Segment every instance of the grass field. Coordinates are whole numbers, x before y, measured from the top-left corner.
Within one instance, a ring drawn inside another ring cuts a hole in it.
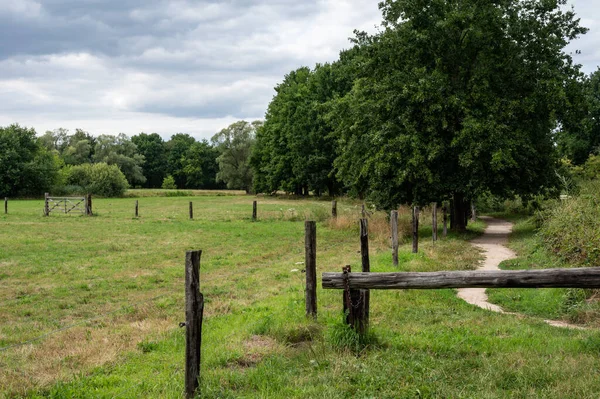
[[[178,324],[183,318],[183,267],[185,250],[202,249],[201,288],[206,300],[203,334],[201,396],[207,398],[410,398],[599,397],[600,337],[595,331],[572,331],[553,328],[534,318],[495,314],[471,306],[457,299],[453,290],[417,291],[374,291],[371,295],[371,330],[374,338],[368,347],[355,350],[352,337],[341,323],[341,291],[318,291],[319,316],[316,323],[304,318],[304,276],[299,270],[304,259],[304,219],[317,219],[318,272],[339,270],[345,263],[359,269],[358,203],[342,201],[338,204],[339,219],[329,220],[329,201],[259,199],[259,222],[250,221],[252,196],[204,196],[198,197],[140,198],[140,218],[133,217],[135,199],[94,199],[95,217],[60,215],[42,216],[42,201],[10,201],[8,215],[0,215],[0,397],[59,398],[182,398],[185,337]],[[432,245],[430,238],[431,228],[425,215],[421,224],[421,252],[413,256],[407,243],[401,247],[399,270],[405,271],[473,269],[481,255],[465,241],[483,230],[478,222],[467,236],[451,236]],[[371,219],[371,271],[393,271],[384,214],[375,213]],[[194,201],[194,220],[187,220],[188,201]],[[402,229],[408,232],[408,211],[401,212]]]

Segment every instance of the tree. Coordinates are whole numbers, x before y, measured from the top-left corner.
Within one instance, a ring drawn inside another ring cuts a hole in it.
[[[161,136],[156,133],[149,134],[141,133],[140,134],[132,137],[131,140],[137,147],[138,152],[144,157],[145,161],[143,165],[143,173],[146,179],[145,187],[150,188],[156,188],[160,187],[167,172],[167,157],[165,144]]]
[[[262,125],[262,121],[255,121],[251,123],[244,121],[239,121],[232,124],[212,137],[211,141],[220,154],[217,159],[219,170],[217,174],[217,180],[226,183],[228,188],[233,189],[242,189],[249,193],[252,187],[252,180],[253,176],[251,167],[249,163],[250,156],[255,140],[256,132]]]
[[[103,162],[98,163],[77,165],[68,167],[67,171],[66,184],[74,186],[79,186],[84,193],[89,193],[106,197],[115,197],[122,196],[128,187],[127,179],[117,165],[109,165]]]
[[[600,152],[600,68],[585,78],[575,80],[567,86],[569,105],[562,110],[564,117],[561,121],[561,128],[558,134],[558,145],[561,155],[569,159],[576,165],[581,165],[585,163],[590,155]]]
[[[142,167],[145,161],[144,156],[138,153],[137,146],[129,139],[127,135],[121,133],[117,136],[107,135],[101,135],[97,137],[93,157],[95,163],[103,162],[109,165],[117,165],[126,177],[129,184],[132,186],[145,183],[146,179],[143,174]]]
[[[0,196],[29,195],[40,194],[49,189],[56,179],[58,168],[57,161],[52,153],[38,143],[35,130],[14,124],[4,128],[0,127]]]
[[[178,188],[187,188],[187,176],[184,170],[184,165],[187,153],[191,147],[196,141],[190,134],[178,133],[171,137],[171,138],[165,145],[167,153],[167,173],[173,177]]]
[[[222,187],[217,181],[218,166],[217,159],[219,155],[219,151],[210,145],[209,141],[203,140],[193,144],[185,154],[182,162],[183,172],[186,177],[186,183],[187,187],[192,188],[213,189]]]
[[[455,229],[465,229],[466,201],[487,190],[498,195],[520,194],[525,196],[544,191],[553,186],[557,159],[554,142],[554,131],[559,123],[558,112],[565,104],[565,83],[579,75],[578,68],[563,50],[568,42],[584,32],[572,11],[563,11],[560,6],[566,1],[508,0],[386,0],[380,4],[384,18],[382,32],[374,36],[358,33],[356,43],[366,54],[363,76],[356,80],[350,93],[335,103],[336,132],[342,149],[336,162],[340,176],[348,185],[363,183],[370,198],[381,208],[391,209],[402,203],[425,203],[446,198],[454,199]]]

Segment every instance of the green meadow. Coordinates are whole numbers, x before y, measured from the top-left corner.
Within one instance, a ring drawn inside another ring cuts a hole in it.
[[[595,330],[568,330],[547,326],[540,317],[548,312],[535,310],[524,316],[496,314],[471,306],[456,298],[454,290],[372,291],[370,333],[367,345],[357,345],[356,336],[342,324],[342,292],[318,289],[318,319],[312,322],[304,315],[304,220],[317,220],[317,272],[338,271],[347,263],[360,270],[358,222],[361,203],[339,200],[337,221],[329,218],[331,202],[203,193],[198,196],[149,197],[93,200],[94,217],[58,214],[42,217],[43,200],[9,201],[9,215],[0,214],[0,398],[183,398],[185,334],[178,324],[184,320],[184,251],[201,248],[201,289],[205,298],[200,394],[201,398],[598,398],[600,391],[600,334]],[[484,231],[482,222],[473,223],[468,233],[431,242],[431,225],[427,210],[422,216],[420,252],[412,255],[408,241],[409,211],[400,209],[403,238],[398,269],[392,266],[386,215],[373,211],[369,218],[371,271],[424,271],[474,269],[482,256],[467,241]],[[251,221],[252,200],[258,200],[258,222]],[[188,202],[194,203],[194,220],[188,219]],[[139,200],[139,218],[134,217],[135,200]]]

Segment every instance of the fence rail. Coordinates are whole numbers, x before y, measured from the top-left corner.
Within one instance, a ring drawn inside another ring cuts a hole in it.
[[[600,288],[600,267],[591,267],[589,268],[555,269],[494,271],[453,271],[431,272],[403,272],[381,273],[322,273],[322,288],[327,289],[427,289],[460,288]]]

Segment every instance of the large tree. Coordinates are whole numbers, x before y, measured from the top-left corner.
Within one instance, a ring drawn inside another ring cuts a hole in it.
[[[167,156],[164,142],[160,135],[156,133],[149,134],[143,133],[132,137],[131,140],[137,147],[138,152],[145,157],[145,161],[143,167],[143,173],[146,179],[145,187],[150,188],[160,188],[162,184],[163,180],[167,173]]]
[[[249,193],[252,187],[253,177],[252,169],[250,165],[250,157],[255,140],[257,130],[262,126],[263,122],[259,121],[250,122],[244,121],[238,121],[223,129],[212,137],[211,140],[214,146],[219,152],[217,160],[219,167],[219,171],[217,175],[217,180],[226,183],[227,187],[231,189],[242,189]]]
[[[164,144],[167,152],[167,174],[171,175],[175,180],[176,186],[179,188],[187,188],[187,175],[184,169],[186,161],[186,155],[190,149],[196,142],[195,138],[187,134],[181,133],[173,134],[169,141]]]
[[[530,195],[552,186],[556,159],[554,132],[558,125],[558,112],[565,104],[565,83],[579,74],[569,55],[562,51],[568,42],[584,32],[573,12],[563,10],[564,0],[388,0],[379,4],[384,16],[383,31],[373,37],[360,33],[355,41],[370,55],[365,61],[363,77],[356,80],[352,91],[336,104],[337,131],[342,151],[337,163],[342,178],[349,184],[364,183],[371,198],[381,207],[390,209],[401,203],[421,203],[448,198],[454,200],[456,228],[464,229],[465,200],[487,191],[501,195],[519,194]]]
[[[50,188],[55,181],[59,167],[57,158],[49,151],[38,143],[35,131],[15,124],[7,127],[0,127],[0,196],[29,195],[42,193]]]

